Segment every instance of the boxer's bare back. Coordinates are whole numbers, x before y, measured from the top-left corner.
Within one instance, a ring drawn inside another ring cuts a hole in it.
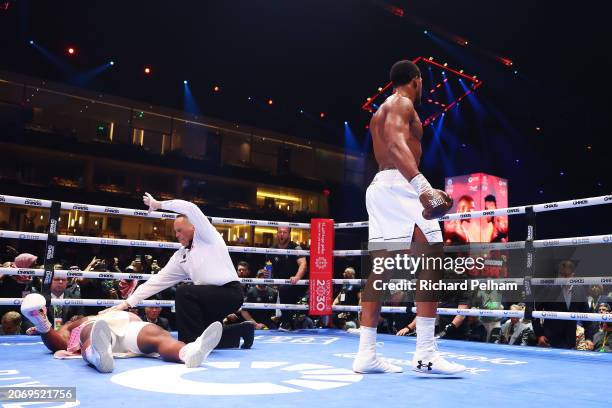
[[[389,169],[397,169],[409,180],[419,172],[418,167],[422,153],[421,142],[423,131],[422,125],[419,117],[410,98],[394,93],[384,102],[373,116],[370,122],[370,129],[372,136],[374,154],[380,170]],[[405,154],[406,145],[412,154]]]

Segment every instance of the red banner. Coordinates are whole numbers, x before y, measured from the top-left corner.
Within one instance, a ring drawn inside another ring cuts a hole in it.
[[[330,315],[332,312],[332,298],[333,288],[332,284],[333,272],[334,221],[330,219],[311,219],[310,270],[309,315]]]

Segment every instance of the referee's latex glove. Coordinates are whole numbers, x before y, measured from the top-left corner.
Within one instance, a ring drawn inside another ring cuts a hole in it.
[[[102,314],[107,313],[113,311],[123,311],[127,310],[130,306],[125,300],[120,303],[109,308],[100,311],[98,314]]]
[[[145,192],[145,194],[143,197],[143,201],[145,205],[149,207],[148,210],[149,212],[161,209],[161,202],[158,201],[152,197],[149,193]]]

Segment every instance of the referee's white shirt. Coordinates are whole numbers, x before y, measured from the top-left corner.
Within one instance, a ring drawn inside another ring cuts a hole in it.
[[[176,251],[163,269],[137,288],[131,296],[125,299],[130,306],[134,306],[141,301],[187,278],[191,279],[196,285],[213,285],[220,286],[233,281],[239,281],[236,271],[229,255],[228,249],[222,237],[199,208],[195,204],[182,200],[161,201],[162,209],[186,215],[191,223],[195,228],[194,238],[190,249],[182,247]]]

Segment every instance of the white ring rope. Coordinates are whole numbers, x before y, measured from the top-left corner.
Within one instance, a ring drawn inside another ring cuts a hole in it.
[[[537,213],[574,208],[593,206],[599,205],[612,204],[612,195],[607,195],[580,199],[570,200],[532,205],[533,211]],[[502,216],[518,214],[524,214],[529,206],[516,206],[518,207],[500,208],[500,209],[476,211],[465,213],[458,213],[448,214],[437,219],[439,221],[460,220],[467,219],[473,219],[491,216]],[[361,222],[339,223],[335,224],[336,229],[351,228],[360,228],[369,226],[367,221],[359,221]]]
[[[162,219],[174,219],[176,215],[172,213],[158,212],[149,213],[145,210],[74,203],[62,202],[60,207],[64,210],[74,210],[90,212],[144,217]],[[612,204],[612,195],[608,195],[571,200],[531,205],[535,213],[608,204]],[[514,207],[477,211],[466,213],[454,213],[438,218],[438,221],[443,221],[481,218],[491,216],[501,216],[519,214],[524,214],[529,206],[518,206]],[[309,229],[311,224],[274,221],[239,219],[216,217],[212,217],[212,224],[239,224],[259,226],[284,226]],[[43,208],[50,208],[52,200],[43,200],[7,195],[0,195],[0,203],[4,203],[22,205]],[[367,221],[339,223],[334,224],[336,229],[357,228],[363,228],[369,226]]]
[[[135,247],[170,249],[178,249],[182,246],[178,243],[171,242],[106,238],[83,236],[58,235],[58,242]],[[533,247],[538,248],[600,244],[607,244],[612,243],[612,234],[603,235],[537,240],[533,241]],[[444,252],[452,252],[498,250],[525,249],[525,241],[515,241],[506,243],[489,243],[453,246],[444,247]],[[242,253],[293,255],[309,256],[310,250],[299,250],[234,246],[227,246],[229,252]],[[31,233],[18,231],[0,230],[0,238],[34,240],[44,241],[48,238],[46,233]],[[337,257],[346,256],[362,256],[370,254],[368,250],[334,250],[333,255]]]
[[[544,318],[542,319],[566,320],[581,321],[612,322],[612,314],[584,313],[568,312],[546,311],[532,311],[532,319]],[[489,317],[502,318],[509,317],[524,318],[526,312],[518,310],[499,310],[477,309],[442,308],[437,308],[437,314],[444,315],[458,315],[484,317]],[[412,308],[412,312],[416,312],[416,308]]]
[[[149,213],[147,210],[85,204],[66,202],[61,202],[61,210],[72,210],[113,215],[121,215],[160,219],[175,219],[176,213],[154,211]],[[218,217],[210,217],[213,224],[231,224],[278,227],[283,226],[288,227],[310,229],[310,223],[304,223],[242,219]],[[52,200],[45,200],[6,195],[0,195],[0,203],[12,204],[43,208],[47,208],[51,207]]]
[[[508,318],[512,317],[524,319],[525,311],[506,310],[470,309],[450,308],[437,308],[437,315],[456,315],[486,317]],[[612,322],[612,314],[584,313],[545,311],[532,311],[532,318],[538,318],[560,320],[588,321],[601,322]],[[83,306],[87,307],[104,306],[111,306],[119,304],[124,300],[108,299],[51,299],[51,305],[66,306]],[[241,309],[262,310],[274,310],[278,309],[287,310],[308,311],[308,305],[296,304],[256,303],[243,303]],[[175,301],[167,300],[145,300],[138,303],[138,307],[154,306],[161,307],[171,307],[175,305]],[[383,306],[380,313],[406,313],[408,308],[404,306]],[[334,305],[331,309],[336,312],[357,312],[361,311],[361,306],[348,306]],[[0,305],[20,305],[23,298],[0,298]],[[412,307],[412,312],[416,313],[416,308]]]
[[[143,273],[127,273],[61,270],[54,270],[54,276],[60,278],[81,278],[94,279],[117,280],[127,279],[131,280],[135,279],[144,281],[148,280],[155,275]],[[603,277],[585,277],[563,278],[531,278],[531,284],[535,286],[561,286],[566,285],[585,286],[602,284],[607,285],[612,284],[612,276],[605,276]],[[42,277],[45,269],[14,268],[0,268],[0,275],[15,276],[25,276]],[[291,280],[285,279],[239,278],[241,284],[284,285],[292,285]],[[498,278],[494,279],[476,278],[465,278],[467,279],[482,282],[509,283],[524,284],[524,278]],[[361,286],[365,283],[363,279],[332,279],[333,285],[342,285],[346,284],[350,285]],[[309,280],[300,280],[294,285],[303,286],[309,285]],[[393,279],[389,282],[401,282],[402,280]],[[190,278],[182,281],[185,282],[191,282]],[[411,282],[416,282],[416,279],[412,279]]]

